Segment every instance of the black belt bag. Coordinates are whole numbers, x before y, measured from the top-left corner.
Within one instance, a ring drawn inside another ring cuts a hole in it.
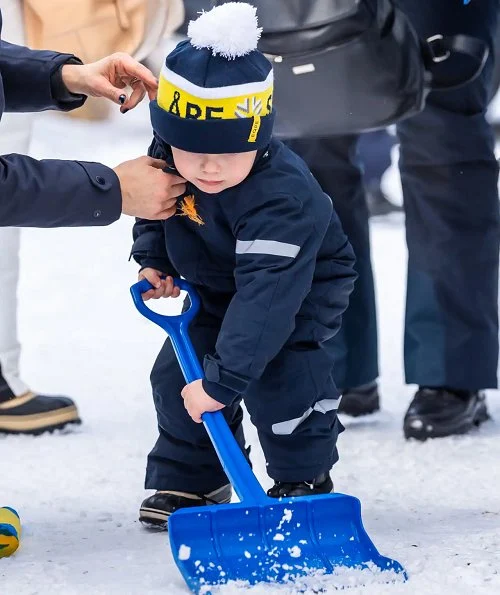
[[[424,108],[426,96],[431,89],[455,89],[471,81],[481,72],[488,55],[487,45],[478,39],[463,35],[447,37],[436,35],[426,40],[420,39],[405,14],[394,6],[391,0],[253,0],[263,31],[258,47],[273,63],[275,80],[274,103],[276,110],[275,136],[288,139],[354,133],[385,127],[419,112]],[[455,55],[468,55],[458,80],[439,80],[436,70],[440,64]]]

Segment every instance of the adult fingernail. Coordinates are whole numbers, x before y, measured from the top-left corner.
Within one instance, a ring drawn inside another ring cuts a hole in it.
[[[119,100],[122,105],[125,103],[126,99],[126,95],[124,94],[123,94],[119,96]]]
[[[129,110],[129,108],[126,108],[122,110],[121,111],[122,114],[126,114]]]

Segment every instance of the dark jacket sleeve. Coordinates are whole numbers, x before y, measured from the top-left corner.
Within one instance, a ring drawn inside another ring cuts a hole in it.
[[[153,268],[171,276],[178,277],[179,275],[173,266],[167,253],[165,239],[164,225],[162,221],[153,221],[142,219],[137,219],[133,229],[133,244],[131,252],[131,256],[140,265],[141,269],[149,267]],[[160,159],[166,159],[165,151],[155,137],[148,150],[148,156]]]
[[[5,102],[5,112],[34,112],[46,110],[64,110],[73,109],[83,104],[85,96],[72,95],[73,101],[69,101],[67,96],[61,97],[58,88],[57,73],[66,62],[81,63],[75,56],[68,54],[61,54],[56,52],[31,50],[25,47],[12,44],[0,40],[0,72],[4,90]]]
[[[239,220],[237,227],[235,282],[237,290],[228,308],[217,340],[215,356],[206,356],[204,362],[205,378],[203,382],[206,392],[220,402],[228,405],[243,392],[250,381],[260,378],[268,363],[277,355],[293,332],[298,312],[311,289],[318,254],[332,214],[331,201],[325,201],[324,213],[314,219],[303,211],[302,204],[287,197],[275,196]],[[347,306],[349,294],[352,290],[355,274],[352,270],[353,257],[344,261],[347,273],[339,280],[337,289],[341,296],[336,302],[337,315],[340,316]],[[346,244],[345,237],[339,226],[341,246]]]
[[[160,271],[168,275],[175,277],[179,276],[172,264],[167,254],[163,224],[161,221],[151,221],[143,219],[137,219],[133,229],[133,245],[131,255],[140,266],[141,269],[149,267]]]
[[[120,217],[122,200],[119,181],[112,169],[98,163],[71,161],[49,160],[40,161],[24,156],[12,154],[0,157],[0,226],[46,227],[93,226],[110,224]]]

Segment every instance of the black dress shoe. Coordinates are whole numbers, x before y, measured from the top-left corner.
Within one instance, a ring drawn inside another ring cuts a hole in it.
[[[76,405],[72,399],[64,396],[51,396],[36,394],[29,392],[22,396],[0,402],[0,433],[25,434],[35,435],[60,429],[69,424],[77,424],[81,423]]]
[[[167,530],[168,526],[168,518],[172,513],[181,508],[193,507],[206,505],[230,503],[232,495],[232,489],[230,483],[223,486],[207,494],[197,493],[199,494],[177,491],[159,491],[144,500],[141,505],[139,519],[142,524],[148,528]]]
[[[467,433],[474,427],[489,419],[489,415],[487,410],[485,396],[482,391],[473,391],[457,390],[449,388],[431,388],[421,387],[415,395],[404,418],[404,432],[405,438],[414,438],[419,440]]]
[[[344,389],[338,410],[338,412],[355,417],[366,415],[376,412],[380,409],[380,400],[377,381],[373,382],[353,388]]]
[[[332,493],[334,490],[332,481],[328,473],[324,473],[312,481],[292,482],[282,482],[276,481],[273,487],[268,490],[267,495],[274,498],[283,498],[290,497],[307,496]]]

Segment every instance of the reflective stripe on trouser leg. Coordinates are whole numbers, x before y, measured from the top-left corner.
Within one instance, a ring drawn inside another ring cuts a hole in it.
[[[281,422],[276,423],[272,425],[272,432],[277,435],[287,435],[292,434],[295,429],[315,411],[322,413],[326,413],[329,411],[337,411],[342,397],[335,399],[325,399],[316,403],[312,408],[308,408],[302,416]]]

